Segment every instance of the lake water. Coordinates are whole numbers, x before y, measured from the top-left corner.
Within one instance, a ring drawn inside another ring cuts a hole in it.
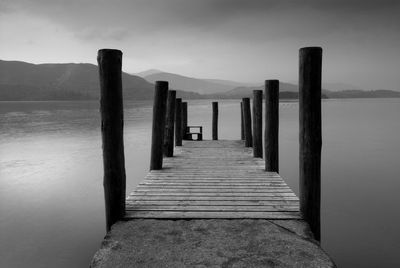
[[[105,232],[104,206],[102,182],[102,159],[99,110],[98,102],[0,102],[0,267],[87,267],[94,253],[99,247]],[[400,247],[400,207],[400,99],[359,99],[354,100],[328,100],[323,102],[322,199],[322,245],[340,267],[400,267],[399,251]],[[131,191],[144,178],[149,166],[152,110],[150,102],[125,102],[125,146],[127,181],[127,192]],[[280,166],[281,174],[294,191],[298,194],[298,102],[280,103]],[[240,139],[240,119],[239,104],[237,100],[220,101],[220,120],[219,135],[221,139]],[[205,140],[211,137],[211,100],[189,101],[189,125],[204,125]]]

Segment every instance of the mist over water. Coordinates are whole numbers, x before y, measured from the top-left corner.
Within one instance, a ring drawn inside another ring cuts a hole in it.
[[[99,108],[98,102],[0,102],[0,240],[0,267],[87,267],[93,254],[99,247],[105,232],[105,223],[102,178],[102,159]],[[397,255],[400,247],[400,235],[396,228],[400,225],[400,213],[397,207],[400,201],[399,159],[400,145],[400,99],[360,99],[356,100],[328,100],[323,102],[322,195],[322,246],[334,259],[339,267],[399,267],[400,263]],[[148,171],[150,154],[152,102],[125,102],[125,147],[127,182],[127,192],[132,191]],[[298,195],[298,102],[280,103],[280,173]],[[219,138],[224,139],[240,139],[240,109],[239,100],[224,100],[219,103]],[[204,125],[204,139],[211,139],[211,100],[190,100],[188,105],[189,125]]]

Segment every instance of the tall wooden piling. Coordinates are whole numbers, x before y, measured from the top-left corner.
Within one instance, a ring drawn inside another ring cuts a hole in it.
[[[242,99],[243,107],[243,111],[245,135],[245,146],[248,147],[252,147],[253,142],[252,141],[252,129],[251,116],[250,103],[250,99],[248,98],[244,98]]]
[[[186,139],[186,135],[188,123],[188,103],[186,102],[182,102],[182,135],[182,139],[184,140]]]
[[[218,102],[212,102],[212,139],[214,140],[218,140]]]
[[[300,49],[299,54],[299,113],[300,133],[299,137],[300,145],[300,152],[299,159],[300,165],[299,169],[300,189],[300,209],[304,218],[309,224],[316,239],[320,241],[320,211],[321,189],[321,149],[322,145],[321,122],[321,90],[322,48],[318,47],[306,47]]]
[[[263,157],[262,136],[262,103],[263,99],[262,94],[262,90],[253,90],[253,156],[256,157],[262,158]]]
[[[265,151],[265,170],[273,172],[279,172],[279,80],[266,80],[265,83],[265,117],[265,131],[264,135]]]
[[[178,146],[182,146],[182,100],[181,98],[177,98],[176,100],[175,107],[175,145]]]
[[[163,144],[165,132],[166,110],[167,99],[168,89],[168,82],[164,81],[156,81],[154,95],[153,113],[152,132],[151,157],[150,166],[150,170],[157,170],[162,169],[163,157]]]
[[[121,74],[122,60],[122,53],[120,50],[106,49],[98,50],[98,55],[97,59],[99,68],[100,86],[100,93],[101,97],[100,104],[103,157],[104,177],[103,181],[105,201],[106,219],[106,228],[108,232],[112,225],[123,218],[125,214],[125,202],[126,180],[124,151],[123,134],[123,102]]]
[[[166,130],[164,144],[164,155],[167,157],[171,157],[173,156],[174,146],[174,134],[175,112],[176,92],[175,90],[171,90],[169,91],[168,92],[167,104],[166,125]]]
[[[244,140],[245,138],[244,125],[243,110],[243,104],[241,101],[240,105],[240,109],[241,123],[241,140]]]

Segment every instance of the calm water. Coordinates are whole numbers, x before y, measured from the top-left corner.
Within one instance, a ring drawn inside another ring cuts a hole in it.
[[[105,231],[102,179],[102,165],[98,102],[0,102],[0,267],[87,267],[93,254],[98,248]],[[400,267],[398,252],[400,248],[400,211],[400,177],[400,99],[370,99],[364,100],[331,100],[323,103],[323,161],[322,245],[340,267]],[[128,192],[141,181],[148,169],[150,145],[151,102],[125,102],[125,146]],[[281,173],[293,190],[298,194],[298,103],[280,103],[280,155]],[[220,106],[220,139],[238,139],[240,134],[239,107],[237,101],[224,101]],[[211,119],[211,101],[189,101],[189,124],[205,126],[205,139],[210,139]]]

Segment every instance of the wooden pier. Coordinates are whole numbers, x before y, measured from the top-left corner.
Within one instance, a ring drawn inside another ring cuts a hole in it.
[[[203,140],[203,126],[198,126],[200,133],[192,133],[188,124],[188,103],[176,97],[176,92],[169,89],[169,81],[156,81],[154,95],[150,171],[136,189],[126,197],[126,181],[123,142],[123,107],[121,74],[122,52],[117,50],[100,50],[98,56],[101,92],[101,103],[105,198],[107,235],[100,249],[92,260],[91,267],[287,267],[337,267],[319,246],[320,236],[320,220],[321,108],[321,65],[322,49],[314,47],[300,49],[299,106],[299,170],[300,200],[292,191],[279,174],[279,80],[265,80],[265,133],[263,145],[263,91],[254,90],[252,110],[249,98],[242,98],[240,120],[240,141],[220,140],[218,134],[218,102],[212,102],[212,140]],[[194,142],[192,134],[198,134],[198,140]]]
[[[174,157],[164,159],[163,170],[152,170],[129,196],[126,202],[126,211],[125,218],[168,218],[179,219],[186,218],[200,219],[211,218],[236,219],[240,218],[277,219],[300,219],[299,206],[299,200],[277,172],[266,172],[264,168],[264,161],[260,158],[254,158],[252,149],[244,146],[244,141],[212,140],[214,141],[184,141],[182,147],[177,147]]]

